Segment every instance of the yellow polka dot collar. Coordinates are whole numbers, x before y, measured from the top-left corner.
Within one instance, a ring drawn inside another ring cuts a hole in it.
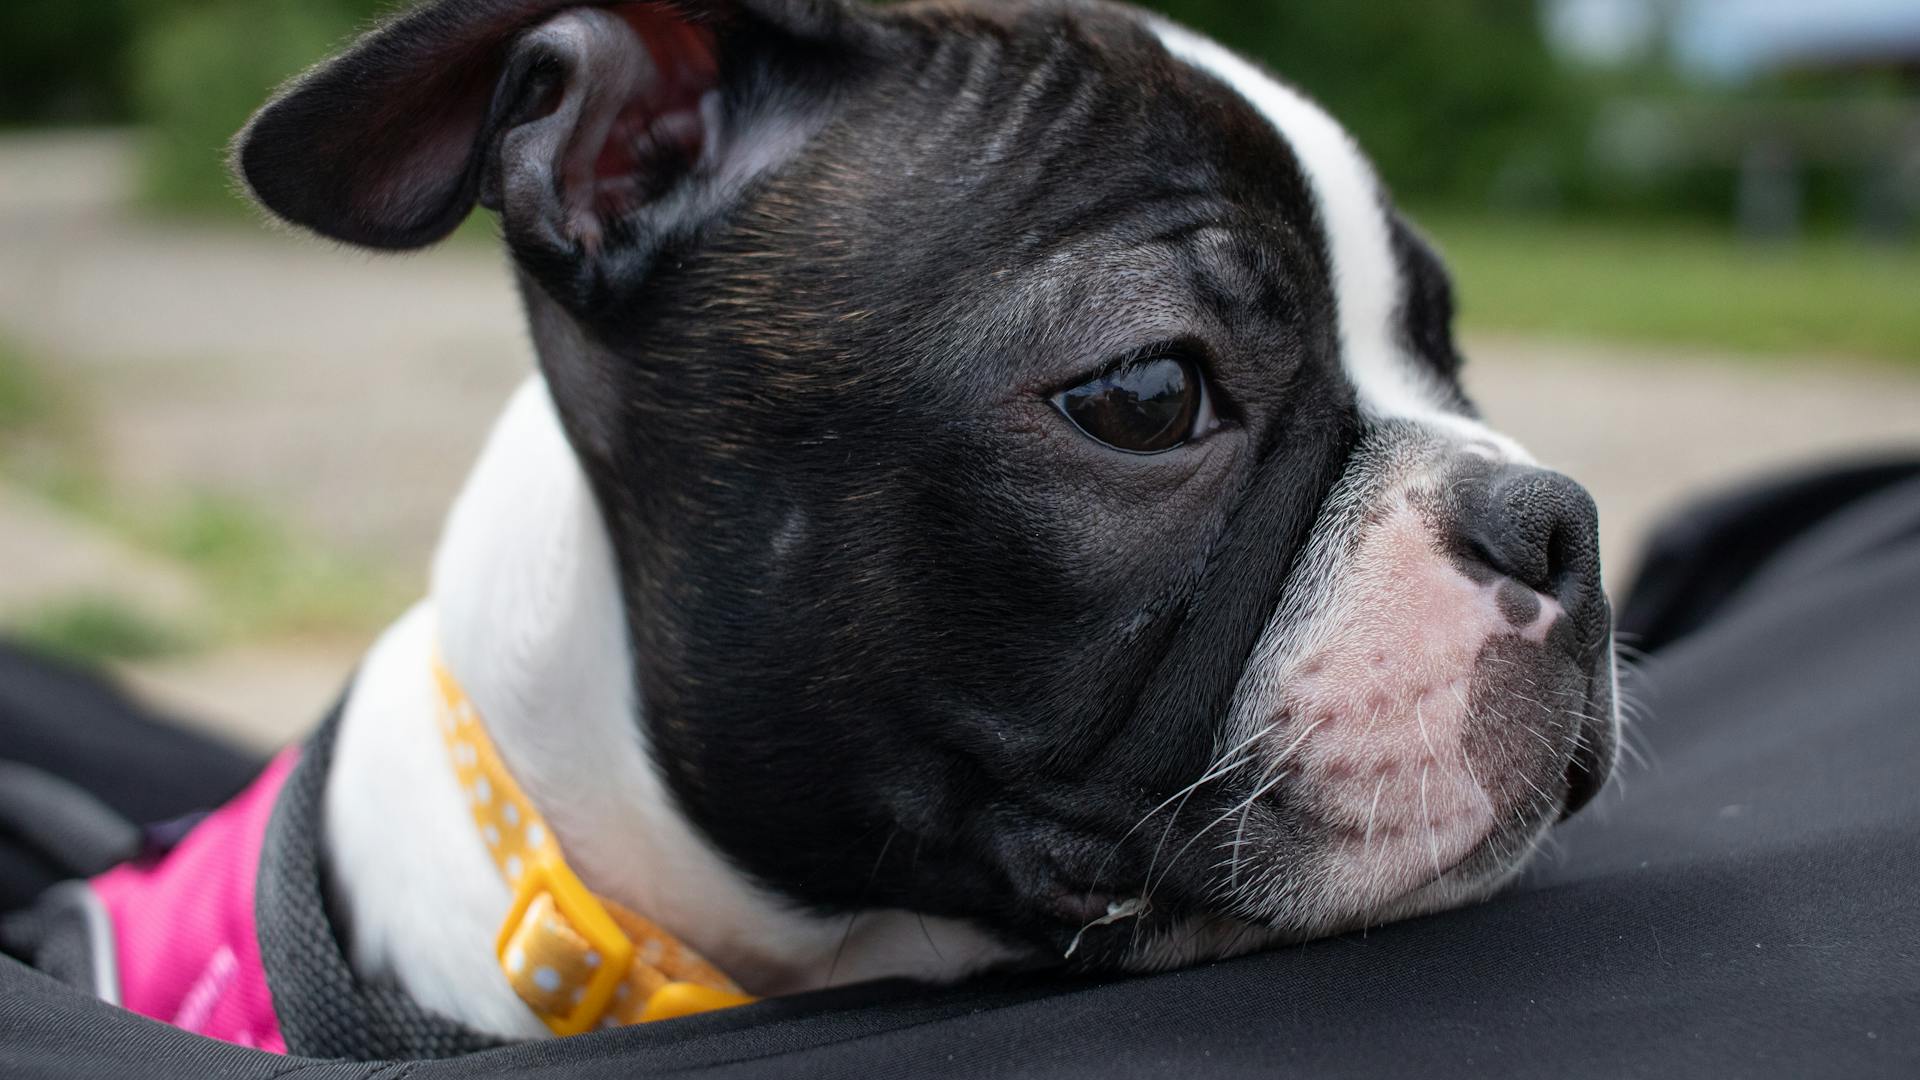
[[[475,708],[437,655],[432,666],[440,700],[440,726],[452,764],[484,843],[515,896],[496,943],[497,959],[517,995],[557,1035],[678,1017],[747,1003],[753,999],[688,946],[644,917],[594,895],[569,868],[550,829],[505,768]]]

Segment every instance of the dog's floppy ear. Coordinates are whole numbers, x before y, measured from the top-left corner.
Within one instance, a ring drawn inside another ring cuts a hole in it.
[[[428,245],[452,231],[479,201],[505,213],[509,237],[570,251],[593,250],[637,212],[690,182],[740,180],[774,156],[756,143],[805,126],[771,114],[816,109],[857,63],[868,21],[839,0],[676,0],[640,3],[596,3],[579,0],[432,0],[371,31],[340,55],[295,80],[259,111],[235,142],[234,168],[258,201],[281,218],[334,239],[374,248],[405,249]]]

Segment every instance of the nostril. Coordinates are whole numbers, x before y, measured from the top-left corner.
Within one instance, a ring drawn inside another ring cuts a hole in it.
[[[1558,474],[1549,474],[1559,483],[1560,499],[1548,551],[1549,576],[1547,593],[1555,597],[1567,610],[1576,610],[1586,605],[1600,590],[1600,560],[1597,509],[1590,494],[1581,486]]]
[[[1533,467],[1511,466],[1489,477],[1484,502],[1463,504],[1466,550],[1471,558],[1543,595],[1551,596],[1571,611],[1598,591],[1599,566],[1596,511],[1590,495],[1575,482],[1561,474]]]
[[[1563,518],[1554,523],[1547,547],[1545,565],[1545,579],[1541,591],[1558,599],[1564,599],[1567,588],[1573,584],[1568,578],[1578,574],[1574,564],[1578,561],[1574,550],[1575,540],[1572,530]]]

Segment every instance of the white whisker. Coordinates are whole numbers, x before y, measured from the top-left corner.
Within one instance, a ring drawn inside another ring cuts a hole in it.
[[[1433,829],[1427,794],[1429,766],[1423,765],[1421,779],[1421,795],[1422,815],[1429,841],[1429,846],[1436,879],[1443,875],[1438,850],[1438,838]]]
[[[1363,845],[1363,860],[1370,854],[1371,842],[1374,830],[1378,804],[1387,777],[1382,775],[1376,783],[1369,809]]]

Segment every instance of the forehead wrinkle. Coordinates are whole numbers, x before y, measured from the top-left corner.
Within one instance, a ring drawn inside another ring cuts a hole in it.
[[[1045,256],[1001,273],[1000,299],[985,315],[983,325],[994,337],[1009,341],[1032,335],[1035,327],[1062,337],[1050,343],[1086,354],[1075,359],[1082,362],[1103,362],[1130,348],[1163,343],[1169,337],[1195,332],[1218,322],[1223,315],[1210,291],[1223,291],[1239,302],[1255,298],[1249,291],[1262,283],[1243,246],[1227,227],[1206,223],[1171,228],[1135,243],[1115,245],[1110,237],[1073,237],[1054,245]]]

